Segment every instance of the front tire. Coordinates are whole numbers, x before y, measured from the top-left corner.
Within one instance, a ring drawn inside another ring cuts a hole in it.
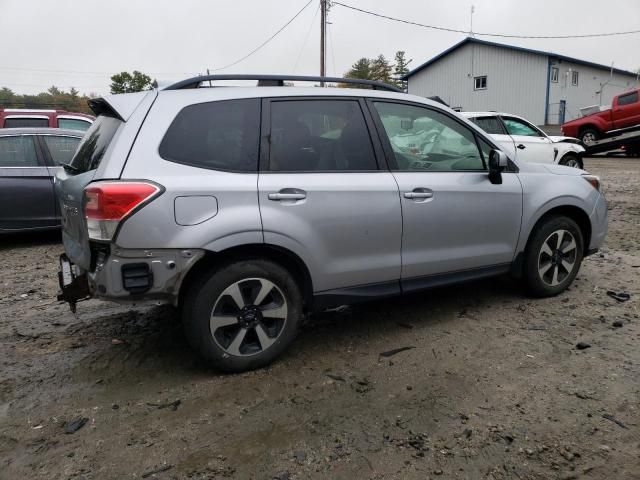
[[[573,220],[564,216],[555,216],[545,219],[535,227],[525,252],[525,264],[524,278],[529,292],[534,296],[543,297],[555,296],[565,290],[573,281],[578,273],[583,256],[583,238],[581,230]]]
[[[575,168],[582,169],[583,169],[583,164],[582,162],[577,155],[573,154],[567,154],[560,160],[559,164],[562,165]]]
[[[228,372],[240,372],[262,367],[272,362],[289,346],[297,335],[303,314],[303,304],[301,292],[294,278],[286,269],[271,261],[259,259],[254,259],[228,264],[204,276],[193,290],[187,293],[184,304],[183,321],[186,336],[192,347],[215,368]]]

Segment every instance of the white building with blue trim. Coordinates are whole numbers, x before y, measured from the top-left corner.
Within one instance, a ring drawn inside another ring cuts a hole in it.
[[[453,108],[460,108],[466,111],[500,111],[520,115],[539,125],[560,124],[581,116],[580,109],[592,105],[610,105],[614,96],[639,86],[639,74],[562,55],[486,41],[468,37],[410,72],[403,78],[408,81],[408,93],[426,97],[439,96]]]

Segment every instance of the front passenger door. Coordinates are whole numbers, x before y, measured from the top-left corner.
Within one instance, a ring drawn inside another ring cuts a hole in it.
[[[517,159],[521,161],[536,163],[554,163],[557,156],[557,151],[549,138],[541,131],[534,126],[521,119],[513,117],[503,116],[502,119],[508,132],[511,136],[514,142],[516,149]]]
[[[378,128],[385,140],[387,154],[393,174],[399,184],[403,219],[402,254],[402,291],[437,284],[439,274],[475,275],[507,269],[513,260],[518,239],[522,212],[522,188],[516,173],[503,173],[503,183],[499,185],[489,181],[486,163],[490,146],[459,120],[438,110],[417,105],[373,100],[370,104],[379,117]],[[395,139],[411,133],[417,128],[430,130],[432,141],[427,153],[421,152],[415,153],[399,147]]]

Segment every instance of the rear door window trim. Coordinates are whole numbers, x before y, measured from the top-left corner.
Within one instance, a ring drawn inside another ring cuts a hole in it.
[[[366,105],[366,101],[363,97],[355,96],[315,96],[308,96],[266,97],[262,99],[262,114],[260,148],[259,172],[262,174],[302,174],[335,173],[368,173],[389,172],[382,145],[376,133],[374,121]],[[269,171],[269,161],[271,141],[271,104],[278,102],[286,102],[289,101],[354,101],[358,103],[364,118],[365,124],[374,154],[374,158],[377,168],[373,170],[315,170],[273,171]]]

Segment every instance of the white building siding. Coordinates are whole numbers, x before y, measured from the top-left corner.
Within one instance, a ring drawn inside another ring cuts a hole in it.
[[[459,107],[467,111],[482,111],[491,110],[502,111],[521,115],[536,124],[543,124],[545,120],[546,83],[548,64],[547,57],[540,55],[502,48],[470,43],[457,49],[410,77],[408,81],[408,92],[425,97],[438,95],[452,107]],[[487,75],[487,90],[474,90],[474,77]]]
[[[614,96],[637,87],[636,77],[614,73],[612,77],[609,71],[566,61],[559,61],[552,58],[552,67],[559,68],[558,83],[550,82],[548,124],[560,124],[560,100],[566,100],[565,121],[581,117],[580,108],[593,105],[599,105],[610,106]],[[578,71],[578,86],[572,85],[572,75],[574,71]],[[602,90],[602,96],[598,93]]]

